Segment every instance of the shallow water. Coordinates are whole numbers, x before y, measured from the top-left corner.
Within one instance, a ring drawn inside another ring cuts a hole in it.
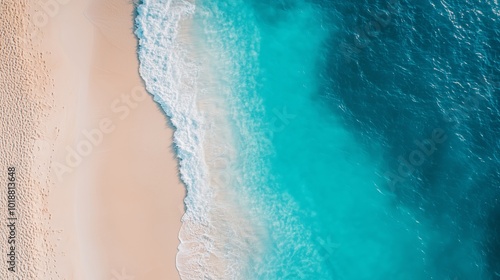
[[[492,1],[423,1],[416,3],[405,1],[277,1],[207,0],[191,4],[180,1],[144,0],[138,8],[136,33],[140,40],[141,73],[149,91],[162,106],[176,129],[175,141],[181,164],[181,173],[188,192],[178,267],[184,279],[327,279],[500,279],[499,184],[499,55],[500,5]],[[190,19],[189,36],[177,33],[180,19]],[[224,158],[223,179],[213,163]],[[217,108],[200,105],[212,102]]]

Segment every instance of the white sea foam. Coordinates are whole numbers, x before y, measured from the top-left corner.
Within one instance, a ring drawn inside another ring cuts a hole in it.
[[[246,266],[246,257],[258,248],[255,228],[248,225],[248,217],[238,201],[236,193],[228,187],[236,176],[231,167],[235,160],[235,156],[223,96],[217,93],[225,86],[219,84],[209,68],[213,65],[199,46],[194,50],[195,39],[188,34],[195,8],[194,4],[181,0],[145,0],[137,7],[136,34],[139,39],[139,47],[140,73],[146,84],[147,90],[162,107],[175,129],[174,140],[180,162],[181,177],[187,189],[187,196],[185,200],[186,212],[182,219],[182,226],[179,236],[181,242],[177,258],[177,267],[182,279],[242,279]]]
[[[218,2],[210,2],[201,8],[182,0],[145,0],[137,7],[136,32],[139,39],[140,72],[146,84],[147,89],[167,114],[175,128],[174,139],[180,164],[181,177],[187,188],[186,209],[179,237],[181,241],[177,258],[177,267],[182,279],[272,279],[282,275],[293,275],[294,271],[290,271],[291,257],[305,260],[303,265],[293,264],[303,272],[308,271],[311,262],[317,261],[317,255],[309,244],[310,234],[293,215],[297,208],[292,198],[283,194],[273,193],[268,168],[262,155],[272,153],[271,144],[259,120],[265,109],[256,91],[256,77],[259,71],[258,53],[260,35],[251,14],[230,15],[221,11]],[[231,3],[236,11],[239,3]]]

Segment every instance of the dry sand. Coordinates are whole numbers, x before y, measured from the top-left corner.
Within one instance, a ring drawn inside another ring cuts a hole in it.
[[[133,35],[133,6],[128,0],[53,0],[50,7],[38,5],[48,1],[32,1],[27,9],[19,0],[0,1],[0,51],[1,133],[1,182],[7,182],[6,167],[16,165],[19,185],[30,187],[19,188],[18,211],[20,218],[18,232],[18,271],[15,275],[22,279],[130,279],[179,279],[175,266],[181,215],[183,211],[184,188],[178,177],[177,161],[172,150],[172,130],[162,112],[144,90],[138,71],[136,52],[136,41]],[[17,279],[1,264],[0,279]],[[2,226],[0,241],[2,252],[6,245],[6,228]],[[29,39],[7,45],[6,41],[16,36]],[[0,189],[1,200],[6,200],[6,187]],[[0,203],[1,217],[8,210]],[[5,254],[1,254],[0,261],[5,264]],[[28,11],[31,16],[27,22],[26,15]]]
[[[50,224],[50,215],[48,208],[49,181],[47,163],[50,159],[50,147],[44,147],[38,140],[45,135],[42,120],[47,117],[53,100],[49,78],[46,74],[47,68],[43,60],[43,54],[35,48],[30,40],[24,40],[28,21],[23,15],[27,13],[26,1],[14,0],[0,1],[0,134],[0,226],[0,279],[50,279],[55,264],[55,242]],[[14,169],[12,174],[8,174],[9,167]],[[12,189],[8,190],[10,181]],[[6,261],[13,261],[9,265]],[[14,274],[23,276],[18,278]],[[9,268],[15,271],[10,273]],[[10,197],[9,205],[6,203]]]

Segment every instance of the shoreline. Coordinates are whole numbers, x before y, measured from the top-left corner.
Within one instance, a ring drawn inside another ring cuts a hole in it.
[[[168,8],[170,13],[168,17],[158,12],[154,4],[141,4],[138,15],[138,35],[141,39],[139,55],[141,59],[141,74],[144,78],[148,89],[162,103],[176,128],[176,142],[181,162],[181,173],[186,182],[188,194],[185,200],[187,208],[179,235],[181,240],[177,257],[177,268],[184,279],[197,279],[201,276],[216,279],[232,279],[244,277],[250,253],[261,252],[265,246],[256,236],[261,235],[264,229],[248,225],[252,212],[245,206],[249,205],[231,185],[237,183],[233,178],[242,178],[239,174],[235,139],[231,129],[231,111],[226,102],[229,91],[230,74],[223,76],[224,70],[217,67],[220,60],[224,61],[224,54],[219,52],[202,37],[193,36],[198,32],[194,16],[195,6],[189,1]],[[172,53],[168,58],[157,54]],[[159,28],[166,25],[170,28]]]

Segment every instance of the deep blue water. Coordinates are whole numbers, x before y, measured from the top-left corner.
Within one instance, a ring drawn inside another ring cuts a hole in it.
[[[149,91],[162,106],[176,129],[175,143],[181,164],[181,174],[187,188],[186,211],[178,267],[184,279],[500,279],[500,103],[500,3],[493,1],[336,1],[310,1],[204,0],[191,4],[180,1],[145,0],[138,6],[137,29],[142,75]],[[211,163],[226,154],[225,181],[211,180],[217,170]],[[231,137],[217,135],[219,125],[230,131]],[[200,105],[218,100],[217,111]],[[203,253],[190,251],[190,244],[199,244]],[[184,35],[178,35],[179,26],[187,26]],[[254,229],[240,231],[242,223]],[[223,148],[218,156],[214,151],[214,146]]]

